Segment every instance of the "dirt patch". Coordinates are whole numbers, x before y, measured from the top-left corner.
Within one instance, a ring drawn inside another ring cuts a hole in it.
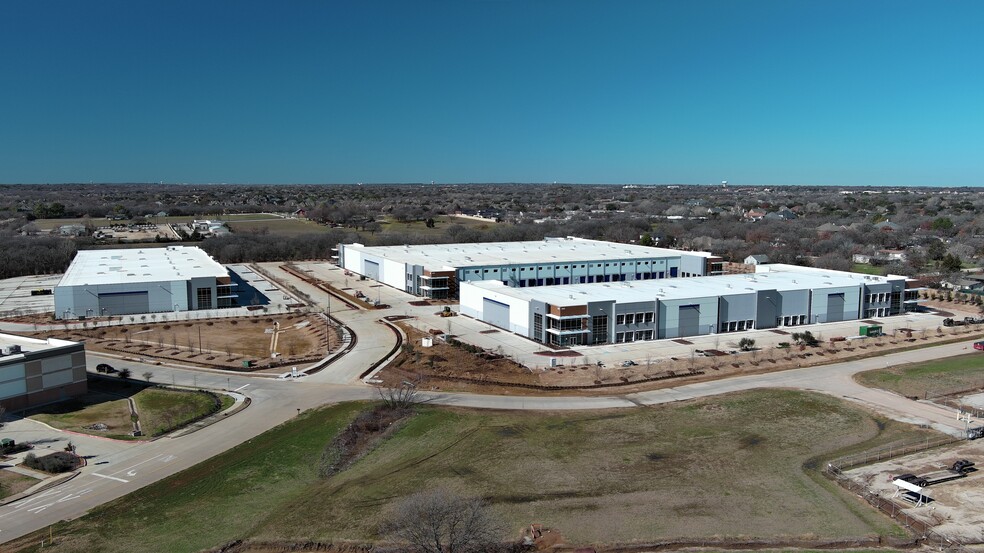
[[[442,340],[434,340],[434,348],[415,348],[410,356],[406,353],[379,374],[385,384],[398,384],[404,380],[422,381],[426,389],[528,395],[558,395],[574,392],[585,395],[624,394],[746,374],[757,374],[846,361],[913,347],[921,347],[974,338],[981,334],[968,327],[953,327],[940,333],[919,331],[908,338],[903,334],[861,340],[824,343],[817,347],[793,348],[762,348],[747,352],[737,352],[737,344],[721,344],[736,349],[734,354],[715,349],[710,354],[681,358],[641,360],[629,367],[600,367],[588,352],[581,353],[571,350],[534,352],[538,355],[557,359],[558,366],[523,367],[506,358],[491,362],[478,354],[449,346]],[[416,344],[425,333],[408,327],[403,328]]]
[[[972,472],[966,477],[926,487],[924,492],[933,499],[928,505],[917,507],[901,501],[895,501],[904,513],[922,522],[936,531],[950,538],[955,538],[966,543],[981,543],[981,530],[984,526],[984,471]],[[968,459],[980,462],[984,457],[984,440],[957,443],[953,446],[938,448],[846,471],[848,477],[884,498],[889,498],[896,493],[896,488],[892,483],[894,476],[904,473],[918,474],[938,470],[943,467],[949,467],[957,459]]]
[[[287,315],[260,315],[235,319],[194,320],[156,323],[153,316],[128,316],[123,318],[125,326],[90,327],[74,330],[53,330],[36,332],[31,335],[40,338],[54,337],[85,342],[88,351],[106,352],[234,370],[256,371],[316,360],[322,357],[330,341],[332,349],[342,344],[338,327],[327,328],[323,317],[309,314],[291,314]],[[272,356],[271,349],[277,353],[276,357]]]

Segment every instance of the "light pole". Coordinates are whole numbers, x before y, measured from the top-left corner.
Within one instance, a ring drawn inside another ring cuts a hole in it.
[[[331,294],[328,292],[327,299],[326,329],[326,337],[327,351],[330,355],[331,351]]]

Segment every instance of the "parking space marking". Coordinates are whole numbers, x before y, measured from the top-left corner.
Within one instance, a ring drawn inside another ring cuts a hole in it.
[[[246,384],[234,390],[233,391],[237,392],[242,390],[247,387],[251,385],[250,384]]]

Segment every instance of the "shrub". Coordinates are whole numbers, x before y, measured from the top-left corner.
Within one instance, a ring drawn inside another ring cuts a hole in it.
[[[42,457],[38,457],[33,453],[29,453],[24,460],[24,465],[32,469],[50,473],[60,473],[72,471],[78,466],[78,458],[67,452],[56,452]]]

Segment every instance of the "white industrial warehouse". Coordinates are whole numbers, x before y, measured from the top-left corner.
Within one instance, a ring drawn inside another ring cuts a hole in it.
[[[227,269],[198,247],[184,246],[170,246],[163,248],[101,250],[79,251],[54,291],[55,318],[64,319],[224,308],[236,306],[236,284],[232,280]]]
[[[563,285],[529,289],[512,288],[498,281],[466,282],[460,285],[461,313],[537,341],[558,345],[618,343],[796,326],[902,314],[915,305],[916,289],[907,289],[907,278],[902,276],[876,276],[787,265],[758,265],[755,273],[666,280]]]
[[[519,288],[574,284],[650,280],[721,274],[722,259],[706,252],[685,251],[568,237],[534,241],[368,247],[361,244],[339,244],[338,262],[344,269],[412,294],[433,298],[457,298],[460,283],[475,281],[498,281],[505,286]]]

